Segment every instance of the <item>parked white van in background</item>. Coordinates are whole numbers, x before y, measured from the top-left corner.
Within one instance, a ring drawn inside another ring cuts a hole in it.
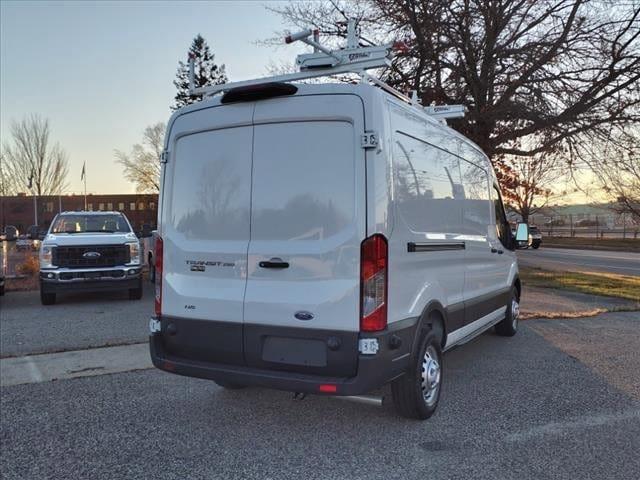
[[[491,164],[477,146],[424,111],[370,84],[296,84],[274,82],[229,88],[224,94],[178,110],[169,122],[166,138],[156,250],[156,311],[151,323],[150,347],[154,366],[172,373],[210,379],[229,389],[252,385],[299,392],[334,395],[359,395],[390,383],[395,406],[403,416],[426,419],[435,411],[442,387],[442,352],[463,343],[493,326],[498,334],[510,337],[516,333],[521,289],[512,236]]]

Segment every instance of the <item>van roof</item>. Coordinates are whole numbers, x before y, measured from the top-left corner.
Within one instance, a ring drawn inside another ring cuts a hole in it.
[[[296,93],[286,96],[291,97],[312,95],[351,94],[357,95],[364,99],[372,99],[376,96],[389,100],[419,116],[427,122],[435,126],[446,130],[460,139],[467,142],[485,156],[481,148],[470,139],[425,112],[422,107],[409,104],[397,98],[390,93],[372,84],[359,82],[355,83],[334,82],[320,83],[298,83],[292,82],[297,88]],[[221,101],[223,95],[215,95],[201,101],[182,107],[174,112],[169,121],[168,130],[178,116],[204,109],[223,105]],[[269,79],[265,77],[265,83],[269,83]]]

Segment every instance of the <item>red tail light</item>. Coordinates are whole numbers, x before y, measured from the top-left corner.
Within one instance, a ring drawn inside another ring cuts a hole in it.
[[[369,332],[384,330],[387,325],[387,313],[388,247],[386,238],[380,234],[376,234],[362,241],[361,248],[361,299],[360,330]]]
[[[325,393],[336,393],[337,391],[337,385],[331,384],[323,384],[319,385],[319,391]]]
[[[163,241],[161,237],[157,235],[155,243],[155,310],[155,314],[159,317],[161,314],[162,290],[163,257]]]

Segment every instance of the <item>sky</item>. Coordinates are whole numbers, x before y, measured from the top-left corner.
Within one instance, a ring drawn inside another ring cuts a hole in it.
[[[195,35],[202,34],[209,43],[218,64],[225,64],[228,78],[233,81],[264,76],[270,64],[291,63],[297,54],[309,49],[300,43],[279,47],[256,45],[257,41],[266,39],[291,26],[283,23],[279,16],[265,8],[265,4],[276,5],[280,2],[240,0],[236,1],[184,2],[170,1],[61,2],[0,0],[0,144],[8,141],[11,122],[35,113],[49,120],[53,139],[61,144],[69,156],[68,194],[83,192],[81,177],[82,165],[86,162],[88,193],[134,193],[134,185],[123,177],[122,167],[115,162],[114,150],[129,151],[134,144],[141,142],[144,127],[168,120],[175,91],[173,83],[178,61],[186,59],[186,53]],[[561,203],[583,202],[587,199],[582,192],[563,196]],[[571,189],[570,184],[559,189]]]
[[[267,10],[264,1],[166,2],[145,1],[137,2],[18,2],[2,0],[0,4],[0,140],[6,143],[11,122],[35,113],[49,119],[53,137],[69,154],[69,192],[82,193],[81,173],[83,162],[87,165],[87,191],[94,193],[133,193],[136,188],[123,177],[121,166],[115,163],[114,149],[129,151],[134,143],[140,143],[145,126],[168,120],[175,91],[173,82],[179,60],[186,60],[186,53],[195,34],[202,33],[215,55],[216,63],[226,65],[227,76],[233,81],[264,76],[270,63],[291,62],[304,48],[298,45],[274,48],[254,44],[286,28],[279,16]]]

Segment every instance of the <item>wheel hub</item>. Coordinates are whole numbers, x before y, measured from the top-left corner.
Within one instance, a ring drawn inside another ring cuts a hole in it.
[[[425,353],[422,364],[422,386],[421,384],[424,399],[427,404],[431,404],[435,402],[440,384],[441,374],[441,369],[435,352],[430,346]]]
[[[511,306],[511,310],[512,322],[515,328],[519,317],[520,310],[519,312],[519,302],[514,297],[512,300]]]

